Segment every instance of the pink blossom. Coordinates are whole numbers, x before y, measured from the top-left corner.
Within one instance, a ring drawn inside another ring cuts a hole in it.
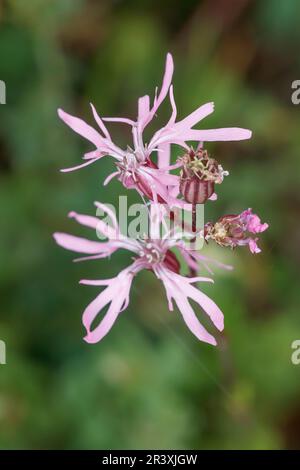
[[[84,163],[61,171],[67,172],[79,169],[96,162],[104,156],[108,155],[115,159],[117,170],[107,177],[104,184],[108,183],[112,178],[117,177],[127,189],[134,188],[141,194],[153,200],[157,196],[160,202],[165,202],[171,206],[183,206],[176,197],[178,195],[179,179],[178,175],[170,175],[168,170],[178,168],[181,163],[170,166],[170,144],[176,144],[188,149],[187,141],[226,141],[250,139],[251,131],[240,128],[230,128],[198,130],[193,127],[214,111],[214,103],[208,103],[201,106],[185,118],[176,123],[177,111],[173,92],[172,79],[174,67],[171,54],[167,54],[164,76],[160,92],[155,94],[154,103],[150,106],[150,97],[146,95],[138,99],[138,115],[137,120],[113,117],[101,119],[93,105],[91,105],[93,115],[99,129],[96,130],[82,120],[59,109],[58,113],[60,118],[72,129],[80,135],[88,140],[95,146],[94,150],[84,154]],[[166,125],[154,133],[148,144],[144,142],[143,133],[144,129],[153,119],[160,106],[169,93],[172,109],[172,113]],[[126,150],[122,149],[114,143],[104,121],[124,123],[131,126],[133,142]],[[158,152],[158,167],[153,161],[152,152]]]
[[[121,234],[117,222],[114,217],[112,226],[107,225],[98,218],[79,214],[73,212],[69,215],[79,223],[92,228],[106,235],[108,242],[93,241],[63,233],[55,233],[54,238],[59,245],[69,250],[83,253],[88,256],[80,259],[91,259],[107,257],[120,248],[126,249],[134,254],[134,260],[132,264],[123,270],[114,278],[103,280],[80,280],[81,284],[100,286],[104,286],[104,290],[88,305],[83,314],[83,323],[87,332],[85,339],[88,343],[95,343],[99,341],[108,333],[120,313],[128,307],[130,290],[133,279],[139,271],[144,269],[151,270],[164,285],[168,301],[169,309],[173,311],[173,300],[177,306],[190,331],[200,340],[216,346],[216,340],[200,323],[190,302],[192,300],[205,311],[217,329],[222,331],[224,326],[223,314],[217,305],[205,294],[192,285],[196,282],[213,282],[211,278],[201,277],[188,278],[179,274],[180,264],[172,249],[183,247],[183,241],[179,234],[168,232],[162,238],[158,237],[161,216],[153,203],[151,207],[150,228],[150,235],[141,240],[131,239]],[[96,328],[91,327],[98,314],[108,305],[108,310]],[[95,203],[107,212],[109,211],[103,204]]]
[[[215,274],[214,273],[211,266],[212,265],[218,268],[230,271],[234,269],[233,266],[222,263],[219,261],[199,253],[198,251],[188,250],[183,246],[178,247],[178,248],[187,264],[190,269],[197,272],[201,266],[211,275]]]

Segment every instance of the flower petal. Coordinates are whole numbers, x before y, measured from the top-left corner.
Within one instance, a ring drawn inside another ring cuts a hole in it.
[[[127,118],[117,117],[103,117],[102,120],[108,122],[115,122],[129,124],[127,125],[134,126],[136,124],[135,121],[132,120]]]
[[[73,211],[69,213],[69,217],[74,219],[82,225],[95,229],[100,238],[102,234],[103,235],[111,240],[114,240],[118,238],[119,229],[115,219],[112,216],[110,212],[109,214],[105,205],[101,205],[101,209],[108,214],[111,219],[113,223],[113,227],[99,218],[97,217],[80,214]]]
[[[179,296],[181,295],[176,295],[174,298],[179,309],[185,322],[192,333],[201,341],[206,342],[213,345],[217,345],[215,338],[210,334],[207,331],[201,324],[197,318],[191,306],[186,298]]]
[[[112,173],[106,177],[103,183],[103,186],[105,186],[110,183],[111,180],[120,174],[120,173],[121,172],[117,171]]]
[[[207,199],[211,201],[216,201],[218,198],[217,194],[215,193],[214,193]]]
[[[166,127],[172,126],[175,123],[177,115],[177,109],[175,100],[174,95],[173,85],[171,85],[169,91],[169,96],[172,109],[172,113],[170,118],[168,122]]]
[[[269,226],[267,223],[261,223],[261,219],[255,214],[252,214],[252,209],[247,210],[249,211],[245,211],[246,214],[248,212],[247,230],[252,233],[260,233],[266,230]]]
[[[73,167],[63,169],[59,170],[64,173],[75,171],[84,167],[88,166],[93,163],[100,159],[102,156],[96,158],[92,158],[79,165],[77,165]]]
[[[212,299],[211,299],[205,294],[193,286],[192,285],[184,284],[184,290],[185,294],[199,304],[202,308],[208,315],[218,330],[221,331],[224,329],[224,317],[222,312]]]
[[[167,143],[159,146],[158,153],[158,168],[164,168],[170,166],[170,159],[171,151],[171,147],[169,143]]]
[[[110,134],[108,130],[104,124],[102,120],[98,114],[93,104],[91,102],[90,105],[92,109],[93,116],[99,127],[105,136],[108,140],[111,140],[111,138]]]
[[[112,222],[114,230],[114,233],[119,232],[119,227],[115,212],[107,206],[97,201],[94,202],[94,203],[96,207],[106,213],[110,218]]]
[[[258,246],[256,242],[256,240],[252,239],[250,239],[248,245],[249,243],[249,248],[251,252],[251,253],[256,254],[260,253],[261,251],[261,250]]]
[[[149,113],[150,109],[150,100],[149,95],[146,95],[138,99],[138,120],[139,122],[146,118]]]
[[[78,213],[74,211],[70,211],[68,215],[69,218],[73,218],[80,224],[91,228],[96,229],[98,224],[99,220],[97,217],[81,214]]]
[[[217,305],[206,295],[190,284],[198,280],[203,280],[208,281],[208,278],[200,278],[190,279],[171,271],[164,266],[161,266],[155,269],[157,275],[162,281],[165,287],[169,303],[169,308],[172,303],[173,298],[181,312],[186,323],[195,336],[199,339],[214,345],[216,344],[214,337],[208,333],[204,327],[200,323],[195,314],[193,309],[189,303],[188,298],[192,299],[200,305],[204,311],[208,314],[215,326],[221,331],[224,326],[223,314]]]

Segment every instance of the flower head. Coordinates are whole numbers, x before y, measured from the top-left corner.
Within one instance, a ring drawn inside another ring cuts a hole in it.
[[[183,241],[179,234],[168,232],[161,238],[157,237],[161,220],[161,214],[154,203],[151,207],[150,226],[150,235],[138,240],[129,238],[121,234],[115,218],[113,218],[113,225],[109,226],[97,218],[78,214],[73,212],[69,215],[82,224],[92,228],[107,236],[108,242],[98,242],[72,236],[62,233],[55,233],[54,238],[59,245],[69,250],[86,254],[85,260],[105,257],[109,256],[118,249],[126,249],[134,254],[134,260],[132,264],[120,272],[115,278],[103,280],[80,280],[81,284],[100,286],[105,286],[104,290],[96,297],[83,313],[83,323],[87,331],[85,340],[91,344],[100,341],[108,332],[121,312],[128,307],[131,284],[138,272],[144,269],[151,270],[164,285],[168,301],[169,309],[173,311],[173,302],[174,300],[185,322],[194,335],[200,340],[215,345],[215,338],[202,326],[188,300],[193,299],[207,314],[217,329],[221,331],[224,325],[222,312],[216,304],[205,294],[192,285],[196,282],[213,282],[211,278],[201,277],[188,278],[180,275],[180,264],[172,248],[183,248]],[[100,323],[93,330],[92,325],[96,317],[108,304],[109,308]],[[103,204],[95,203],[105,211],[109,211]]]
[[[226,215],[222,217],[214,224],[210,223],[210,222],[205,225],[204,234],[206,241],[213,240],[218,244],[222,246],[227,246],[234,248],[237,246],[241,246],[248,245],[251,252],[254,253],[258,253],[261,251],[257,245],[258,237],[253,238],[250,234],[256,234],[265,231],[268,227],[268,223],[261,223],[260,219],[257,215],[252,213],[252,209],[248,209],[237,215]]]

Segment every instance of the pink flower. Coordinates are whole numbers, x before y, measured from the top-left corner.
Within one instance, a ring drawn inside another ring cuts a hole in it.
[[[176,123],[177,110],[171,85],[174,67],[171,54],[167,54],[164,76],[160,92],[155,94],[154,102],[151,107],[149,95],[145,95],[138,100],[138,116],[136,121],[126,118],[105,118],[101,119],[93,105],[91,105],[94,118],[100,129],[96,130],[82,120],[67,113],[60,109],[58,111],[59,117],[76,132],[88,140],[95,146],[95,150],[84,155],[84,163],[61,171],[67,172],[79,169],[96,162],[104,156],[109,155],[115,159],[117,170],[107,177],[104,184],[108,183],[113,177],[117,177],[126,188],[134,188],[141,194],[153,200],[156,196],[160,202],[165,202],[172,206],[183,206],[176,198],[178,193],[179,181],[179,176],[169,174],[169,169],[175,169],[182,165],[181,161],[170,167],[169,146],[173,143],[188,149],[186,142],[191,141],[226,141],[250,139],[251,131],[240,128],[230,128],[199,130],[192,128],[200,121],[213,112],[214,108],[213,102],[201,106],[185,118]],[[145,128],[153,119],[161,104],[169,93],[172,110],[172,114],[167,124],[157,131],[150,140],[148,144],[144,143],[143,132]],[[129,124],[132,129],[133,144],[124,150],[114,143],[108,130],[103,121],[119,122]],[[159,152],[158,167],[153,161],[152,152]]]
[[[260,219],[257,215],[252,213],[252,209],[248,209],[237,215],[226,215],[220,218],[215,224],[207,223],[205,226],[204,234],[206,242],[212,239],[221,246],[227,246],[234,248],[237,246],[241,246],[248,245],[251,252],[254,253],[258,253],[261,251],[257,245],[258,237],[252,238],[250,234],[256,234],[265,231],[268,227],[268,223],[261,223]]]
[[[103,204],[95,203],[112,216],[112,226],[107,225],[97,218],[78,214],[73,212],[69,215],[81,224],[92,228],[103,234],[108,238],[108,242],[98,242],[76,237],[63,233],[55,233],[54,238],[59,245],[69,250],[83,253],[88,256],[80,259],[92,259],[110,256],[115,250],[123,248],[135,254],[134,262],[113,278],[104,280],[80,280],[81,284],[105,287],[83,312],[83,323],[87,332],[85,339],[88,343],[95,343],[99,341],[108,333],[120,313],[128,307],[130,290],[133,279],[139,271],[144,269],[151,270],[164,285],[168,301],[169,309],[173,311],[173,301],[175,302],[191,332],[200,340],[216,346],[216,340],[200,323],[189,301],[191,299],[206,312],[217,329],[222,331],[224,326],[223,314],[216,304],[205,294],[192,285],[196,282],[213,282],[211,278],[201,277],[188,278],[179,274],[180,264],[176,256],[171,250],[175,247],[182,247],[184,242],[179,234],[168,232],[162,237],[158,238],[161,216],[155,204],[151,205],[150,230],[150,235],[141,240],[131,239],[121,234],[116,219]],[[98,325],[93,328],[94,320],[107,305],[108,309]]]
[[[268,228],[268,224],[264,223],[262,224],[260,219],[256,214],[252,214],[252,209],[248,209],[243,212],[240,216],[243,221],[245,225],[247,230],[252,233],[259,233],[264,231]]]
[[[199,252],[191,250],[187,250],[183,245],[179,249],[185,261],[190,269],[197,272],[201,266],[211,275],[215,275],[210,265],[213,265],[218,268],[230,271],[234,269],[233,266],[222,263],[214,259],[199,253]]]

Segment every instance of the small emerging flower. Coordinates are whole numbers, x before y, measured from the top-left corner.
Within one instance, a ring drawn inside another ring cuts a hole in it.
[[[183,166],[180,176],[180,191],[186,201],[193,204],[203,204],[214,195],[214,185],[222,183],[225,175],[226,177],[229,173],[223,170],[222,166],[214,159],[209,156],[207,151],[202,149],[197,150],[196,152],[191,148],[181,159]]]
[[[80,259],[91,259],[107,257],[116,250],[122,248],[134,253],[134,260],[132,264],[123,270],[114,278],[103,280],[81,280],[81,284],[100,286],[105,286],[104,290],[93,300],[83,313],[83,323],[87,331],[85,339],[88,343],[95,343],[99,341],[108,333],[120,313],[127,308],[129,301],[130,288],[134,277],[142,270],[151,270],[163,284],[167,295],[169,310],[173,310],[173,299],[177,305],[187,326],[199,340],[216,345],[216,340],[203,326],[199,321],[189,301],[191,299],[204,310],[218,330],[222,332],[224,325],[223,314],[217,305],[205,294],[192,285],[196,282],[213,282],[211,278],[201,277],[195,277],[191,278],[180,275],[180,264],[175,254],[171,251],[174,247],[184,249],[181,234],[167,233],[161,238],[157,238],[155,234],[159,233],[159,225],[162,219],[155,206],[151,204],[150,229],[150,235],[140,240],[129,238],[121,234],[116,219],[112,217],[113,223],[113,228],[97,218],[78,214],[73,212],[69,215],[80,223],[106,235],[108,242],[96,242],[62,233],[55,233],[54,238],[59,245],[69,250],[84,253],[90,256]],[[94,329],[92,326],[97,316],[107,305],[108,309],[101,321]],[[108,213],[108,209],[102,204],[95,204]]]
[[[258,253],[261,251],[257,245],[258,237],[253,238],[250,234],[256,234],[265,231],[268,227],[268,223],[261,223],[260,219],[257,215],[252,213],[252,209],[248,209],[237,215],[226,215],[220,218],[215,224],[209,223],[205,224],[204,235],[206,241],[213,240],[218,244],[222,246],[234,248],[237,246],[241,246],[248,245],[251,252],[254,253]]]

